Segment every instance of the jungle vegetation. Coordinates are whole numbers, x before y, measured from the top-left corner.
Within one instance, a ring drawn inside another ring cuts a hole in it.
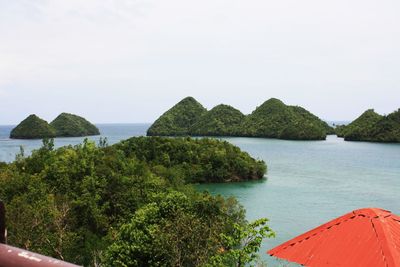
[[[381,142],[400,142],[400,109],[387,115],[383,116],[377,113],[372,109],[366,111],[359,117],[347,126],[340,126],[336,128],[336,132],[339,137],[343,137],[347,141],[358,141]]]
[[[58,117],[49,124],[48,122],[40,118],[33,114],[29,116],[18,125],[11,131],[10,138],[17,139],[38,139],[58,137],[77,137],[95,135],[99,135],[100,133],[97,127],[92,124],[85,119],[79,116],[73,114],[65,113],[61,113]]]
[[[26,158],[22,150],[14,162],[0,165],[0,198],[5,202],[7,209],[8,238],[9,244],[85,266],[244,266],[255,261],[262,239],[274,235],[265,218],[250,223],[245,220],[245,211],[234,198],[225,198],[195,191],[190,182],[224,181],[260,178],[266,171],[265,163],[253,159],[238,148],[226,142],[207,139],[149,137],[136,137],[111,146],[103,138],[98,145],[86,140],[80,145],[55,148],[52,140],[44,139],[42,147]]]
[[[178,135],[175,129],[179,129],[179,135],[200,136],[237,136],[260,137],[274,138],[296,140],[324,140],[327,134],[333,134],[334,130],[325,122],[302,107],[285,105],[282,101],[272,98],[265,102],[249,115],[245,116],[239,110],[227,105],[219,105],[208,111],[207,111],[193,98],[190,97],[183,100],[161,116],[149,129],[148,135],[171,136]],[[189,98],[191,105],[187,104]],[[199,110],[199,106],[201,106],[201,113]],[[180,125],[186,125],[182,128]]]

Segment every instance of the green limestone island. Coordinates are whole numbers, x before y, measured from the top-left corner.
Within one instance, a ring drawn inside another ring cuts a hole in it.
[[[50,124],[56,131],[56,135],[59,137],[73,137],[86,136],[99,135],[100,133],[98,128],[94,125],[85,119],[79,116],[72,114],[66,113],[62,113],[54,120]]]
[[[58,137],[77,137],[95,135],[99,135],[100,133],[97,127],[92,124],[85,119],[79,116],[71,114],[66,113],[62,113],[53,121],[50,124],[46,121],[40,118],[33,114],[29,116],[13,129],[10,134],[10,138],[15,139],[38,139]]]
[[[191,126],[203,115],[208,112],[201,104],[191,97],[187,97],[178,103],[166,112],[157,120],[151,126],[148,130],[147,133],[148,136],[183,136],[188,135]]]
[[[228,105],[219,105],[208,111],[198,102],[193,97],[187,97],[181,101],[157,119],[149,129],[146,135],[153,136],[226,136],[249,137],[259,137],[274,138],[292,140],[325,140],[327,134],[333,134],[333,129],[328,124],[302,107],[285,105],[282,101],[274,98],[269,99],[247,116],[243,114],[238,110]]]
[[[381,142],[392,142],[396,143],[400,142],[400,109],[396,111],[385,116],[383,116],[377,113],[372,109],[368,109],[370,110],[365,111],[361,116],[348,125],[344,126],[339,126],[335,129],[338,137],[343,137],[347,141],[358,141]]]
[[[32,139],[51,138],[56,136],[56,132],[54,128],[49,125],[47,121],[44,120],[33,114],[29,116],[13,129],[10,134],[10,138],[17,139]]]

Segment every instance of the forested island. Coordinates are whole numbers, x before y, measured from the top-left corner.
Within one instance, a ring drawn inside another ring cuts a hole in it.
[[[95,135],[99,135],[100,133],[97,127],[82,117],[73,114],[65,113],[61,113],[58,117],[49,124],[48,122],[40,118],[34,114],[30,115],[12,130],[10,134],[10,138],[15,139],[38,139],[58,137],[78,137]]]
[[[57,137],[75,137],[88,136],[99,135],[100,133],[98,128],[84,118],[73,114],[66,113],[62,113],[49,124],[55,129]]]
[[[254,159],[234,145],[214,139],[171,138],[161,137],[135,137],[111,146],[104,139],[98,144],[85,140],[83,144],[55,149],[52,139],[45,139],[41,148],[33,152],[29,157],[19,154],[14,162],[0,165],[0,197],[7,206],[8,244],[86,266],[245,266],[255,260],[263,238],[274,235],[264,218],[251,223],[245,221],[245,211],[234,198],[225,198],[197,192],[190,183],[239,181],[263,178],[266,171],[266,163]]]
[[[394,112],[387,115],[383,116],[377,113],[372,109],[366,111],[355,120],[346,126],[342,125],[335,128],[338,137],[343,137],[347,141],[358,141],[381,142],[393,142],[397,143],[400,142],[400,109]]]
[[[10,138],[17,139],[34,139],[51,138],[56,136],[56,132],[54,128],[49,125],[48,122],[40,118],[34,114],[32,114],[25,119],[10,132]]]
[[[296,106],[288,106],[278,99],[272,98],[266,101],[247,116],[243,114],[238,110],[228,105],[221,104],[208,111],[197,101],[191,97],[187,97],[175,105],[156,120],[147,131],[147,136],[230,136],[253,137],[262,137],[295,140],[325,140],[327,134],[333,134],[334,130],[325,122],[302,107]]]

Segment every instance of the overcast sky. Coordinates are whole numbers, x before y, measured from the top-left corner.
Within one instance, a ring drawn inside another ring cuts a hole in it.
[[[79,114],[94,122],[151,122],[178,101],[186,96],[194,96],[208,109],[220,103],[229,104],[249,114],[256,106],[271,97],[279,98],[288,104],[303,106],[323,119],[332,120],[352,120],[369,107],[381,113],[389,113],[400,107],[400,0],[394,0],[240,0],[142,0],[0,0],[0,124],[16,124],[32,112],[50,121],[63,111]]]

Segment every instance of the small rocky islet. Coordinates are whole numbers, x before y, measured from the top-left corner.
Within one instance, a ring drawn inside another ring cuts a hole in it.
[[[67,113],[61,113],[58,117],[49,124],[48,122],[40,118],[34,114],[30,115],[19,124],[12,130],[10,134],[10,138],[15,139],[38,139],[60,137],[79,137],[86,136],[99,135],[100,133],[98,128],[84,118],[73,114]]]
[[[221,104],[208,111],[196,100],[192,97],[186,97],[166,112],[155,121],[147,131],[147,136],[226,136],[249,137],[261,137],[294,140],[325,140],[327,134],[333,133],[333,128],[313,114],[302,107],[285,105],[281,100],[274,98],[268,100],[258,107],[249,115],[245,115],[233,107]]]

